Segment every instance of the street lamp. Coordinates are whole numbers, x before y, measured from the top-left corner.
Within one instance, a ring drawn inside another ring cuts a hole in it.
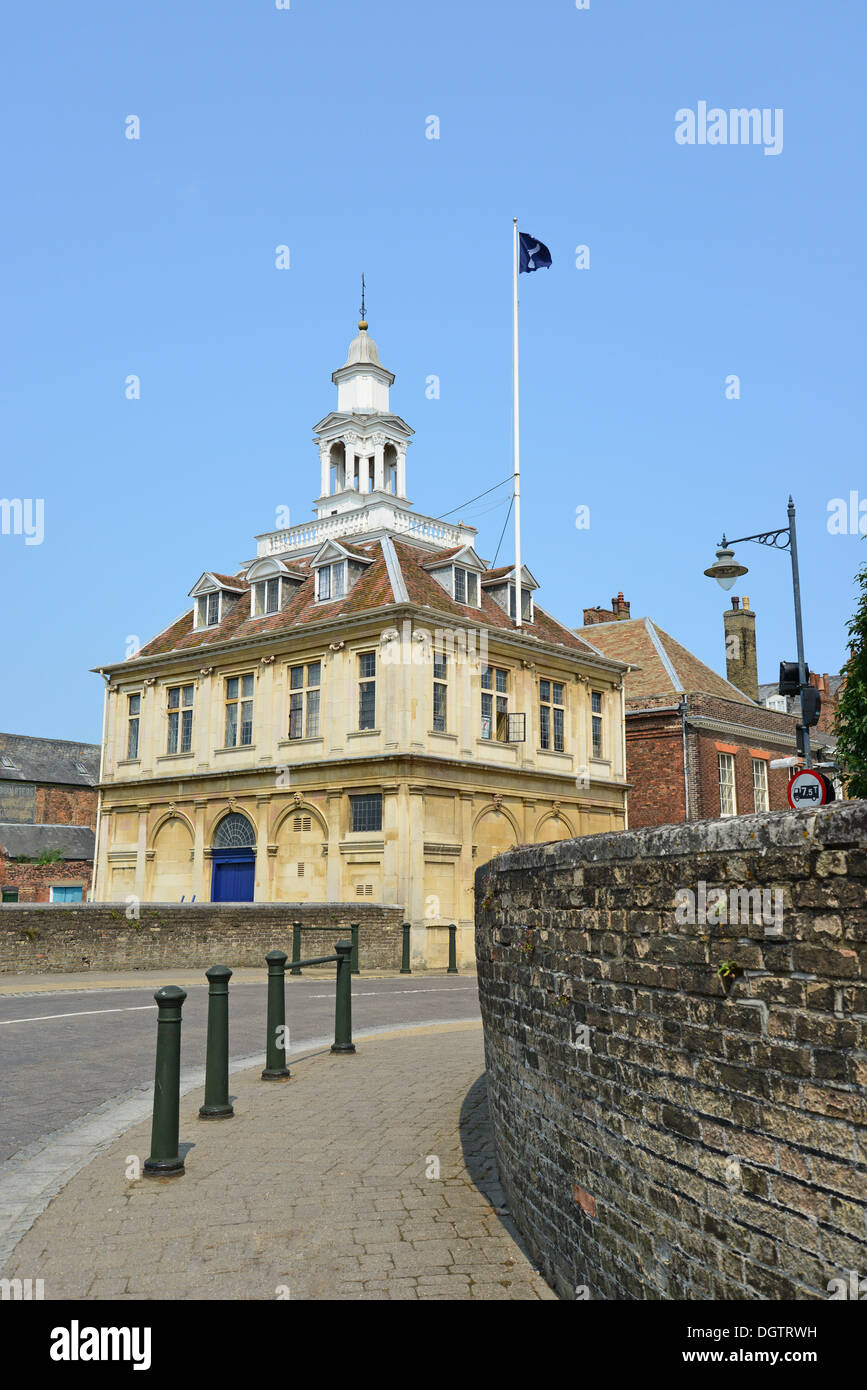
[[[801,727],[802,748],[805,766],[811,767],[809,731],[806,718],[805,695],[807,684],[803,637],[797,544],[794,503],[790,495],[787,510],[789,523],[786,527],[737,539],[729,542],[724,533],[714,563],[704,571],[705,575],[716,580],[724,590],[730,590],[736,579],[748,573],[748,568],[735,561],[732,546],[752,541],[781,550],[789,550],[791,556],[802,722]]]

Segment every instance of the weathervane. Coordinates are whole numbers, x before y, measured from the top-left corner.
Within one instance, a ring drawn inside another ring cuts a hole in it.
[[[362,289],[361,316],[359,324],[359,329],[366,329],[367,327],[365,307],[365,276],[362,272]]]

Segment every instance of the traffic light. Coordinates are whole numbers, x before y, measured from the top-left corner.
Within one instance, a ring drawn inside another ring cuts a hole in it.
[[[798,663],[782,661],[780,665],[778,692],[782,695],[798,695],[800,691],[800,679]],[[808,683],[810,678],[809,668],[805,666],[805,679]]]
[[[818,689],[810,685],[803,688],[803,720],[808,728],[818,723],[821,712],[821,695]]]

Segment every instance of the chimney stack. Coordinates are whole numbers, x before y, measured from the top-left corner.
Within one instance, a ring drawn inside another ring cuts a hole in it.
[[[611,601],[611,610],[606,610],[601,607],[587,608],[583,610],[584,626],[621,620],[625,621],[630,619],[630,602],[625,600],[622,590]]]
[[[750,609],[748,596],[743,598],[742,608],[738,598],[733,596],[732,607],[724,613],[727,680],[751,699],[758,701],[757,657],[755,631],[755,613]]]
[[[619,591],[616,597],[612,599],[612,610],[616,619],[621,620],[629,620],[630,616],[630,603],[624,599],[623,591]]]

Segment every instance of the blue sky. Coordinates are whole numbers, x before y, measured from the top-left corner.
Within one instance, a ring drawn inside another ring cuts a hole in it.
[[[336,402],[330,378],[356,328],[361,270],[368,276],[368,319],[385,364],[397,374],[391,405],[417,432],[408,460],[408,493],[419,510],[438,516],[511,473],[511,217],[551,247],[554,268],[521,278],[523,550],[549,610],[571,624],[619,591],[710,664],[724,670],[722,613],[729,600],[703,574],[723,530],[734,536],[783,525],[790,490],[798,506],[807,660],[817,670],[839,671],[863,543],[827,530],[829,500],[867,491],[863,462],[864,4],[790,0],[621,0],[461,3],[409,4],[404,0],[295,0],[283,11],[271,0],[63,4],[54,0],[8,12],[1,65],[3,218],[0,227],[4,309],[0,385],[0,495],[45,500],[43,544],[1,534],[4,669],[0,729],[98,741],[103,683],[88,668],[123,658],[128,635],[146,640],[188,607],[187,592],[204,568],[231,571],[254,554],[253,534],[273,528],[278,506],[306,520],[319,485],[311,428]],[[756,611],[761,680],[795,654],[789,559],[749,545],[738,554],[751,572],[737,588]],[[699,105],[783,109],[783,150],[675,143],[675,112]],[[505,505],[478,517],[479,552],[491,559],[506,515]],[[290,246],[291,269],[275,269],[275,247]],[[125,399],[128,375],[141,377],[141,400]],[[575,246],[590,246],[590,269],[576,269]],[[127,116],[140,117],[140,140],[124,138]],[[725,399],[728,375],[740,376],[740,400]],[[574,527],[577,506],[590,506],[590,529]],[[425,138],[428,116],[439,116],[440,139]],[[424,394],[431,374],[441,378],[440,399]]]

